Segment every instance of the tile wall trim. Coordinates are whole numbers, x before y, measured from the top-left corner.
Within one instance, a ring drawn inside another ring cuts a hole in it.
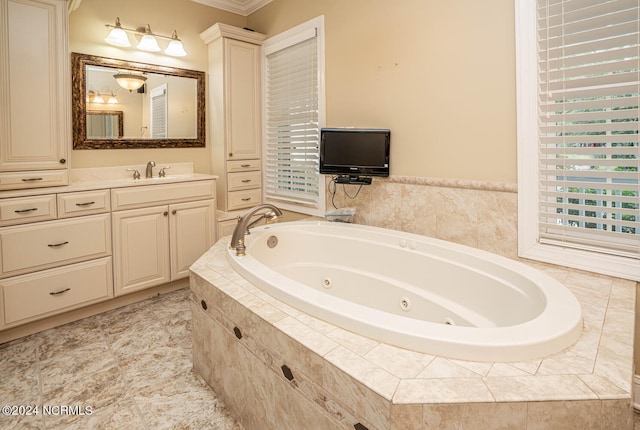
[[[505,192],[517,193],[518,189],[517,183],[495,182],[490,181],[457,179],[426,177],[404,176],[392,175],[387,178],[375,178],[375,180],[379,180],[391,183],[434,186],[446,188],[456,188],[477,190]]]

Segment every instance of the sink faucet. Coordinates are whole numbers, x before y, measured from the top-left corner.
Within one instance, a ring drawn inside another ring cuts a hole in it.
[[[275,221],[283,215],[280,209],[270,204],[262,204],[252,208],[243,215],[239,220],[233,232],[230,244],[230,249],[236,249],[236,256],[244,256],[246,251],[246,247],[244,243],[244,236],[249,233],[248,229],[264,218],[267,223]],[[257,215],[261,216],[253,222],[250,220]],[[266,210],[261,214],[257,213],[262,210]]]
[[[146,166],[146,172],[145,177],[148,178],[152,178],[152,168],[156,166],[156,165],[155,161],[149,161]]]

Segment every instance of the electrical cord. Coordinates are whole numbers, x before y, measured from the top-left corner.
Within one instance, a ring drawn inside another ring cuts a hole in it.
[[[337,181],[336,183],[337,176],[332,176],[331,180],[328,186],[328,192],[332,195],[331,202],[334,208],[338,209],[335,203],[335,197],[337,190]],[[359,186],[356,192],[353,196],[348,193],[345,185],[343,182],[343,190],[346,196],[351,199],[355,199],[359,194],[362,188],[363,184],[359,184]]]

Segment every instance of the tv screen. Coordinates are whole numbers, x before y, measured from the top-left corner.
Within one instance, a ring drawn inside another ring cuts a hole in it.
[[[390,130],[386,129],[326,128],[322,128],[321,132],[320,151],[320,173],[325,174],[358,176],[389,176]]]

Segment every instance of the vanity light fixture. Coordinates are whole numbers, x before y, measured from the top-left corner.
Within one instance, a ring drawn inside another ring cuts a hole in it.
[[[101,90],[97,92],[92,89],[87,91],[87,103],[96,103],[100,104],[104,103],[111,104],[118,104],[119,102],[114,92],[107,88],[106,92]]]
[[[174,30],[171,37],[171,41],[169,42],[168,46],[164,52],[168,55],[179,57],[186,56],[187,54],[183,47],[182,42],[178,39],[177,32]]]
[[[117,17],[115,25],[107,24],[105,26],[111,29],[109,34],[105,39],[105,41],[115,46],[124,47],[130,47],[131,45],[126,32],[133,33],[138,41],[137,48],[144,51],[155,52],[162,51],[156,38],[168,39],[170,42],[164,52],[168,55],[180,57],[187,55],[182,43],[178,37],[175,29],[170,37],[158,34],[152,32],[149,24],[143,27],[139,27],[135,29],[126,28],[121,25],[119,17]]]
[[[146,76],[140,74],[123,71],[121,71],[113,76],[118,84],[118,85],[127,90],[131,92],[140,88],[145,82],[147,78]]]
[[[87,101],[90,103],[105,103],[103,98],[100,92],[97,92],[93,90],[89,90],[87,94]]]
[[[115,46],[124,47],[130,47],[131,43],[129,42],[128,37],[124,29],[122,28],[119,17],[117,17],[115,26],[111,26],[107,25],[108,29],[110,26],[112,29],[109,34],[105,39],[105,41]]]
[[[151,31],[149,24],[148,23],[144,29],[144,32],[137,46],[138,49],[151,52],[157,52],[161,50],[159,46],[156,38]]]
[[[115,92],[111,92],[107,101],[108,104],[118,104],[119,102],[116,95],[113,93]]]

